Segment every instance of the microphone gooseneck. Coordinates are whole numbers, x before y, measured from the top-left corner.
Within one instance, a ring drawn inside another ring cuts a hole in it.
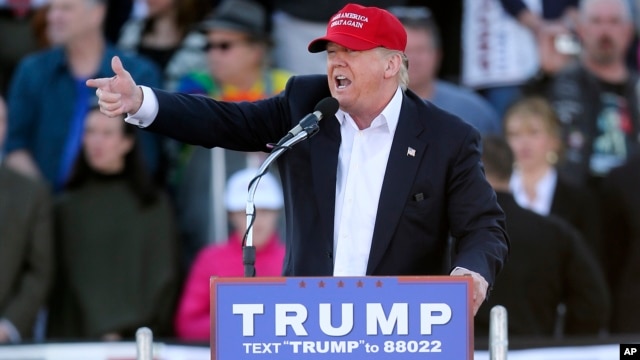
[[[273,147],[272,151],[259,168],[255,177],[250,181],[248,189],[248,196],[246,206],[246,229],[242,243],[242,252],[245,277],[254,277],[256,273],[255,269],[256,251],[253,245],[252,227],[255,220],[255,212],[254,197],[260,178],[267,172],[268,168],[277,158],[294,145],[312,136],[319,131],[318,123],[322,118],[335,115],[339,106],[338,100],[332,97],[327,97],[320,101],[316,106],[313,113],[307,115]]]

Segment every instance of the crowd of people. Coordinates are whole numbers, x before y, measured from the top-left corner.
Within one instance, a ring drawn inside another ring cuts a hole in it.
[[[490,306],[502,303],[509,310],[510,335],[558,338],[576,335],[600,336],[640,333],[640,264],[640,199],[635,187],[640,179],[640,55],[637,0],[522,1],[518,0],[462,0],[445,9],[435,1],[361,1],[363,9],[339,0],[320,4],[297,0],[135,0],[120,2],[101,0],[43,0],[20,5],[0,0],[0,183],[0,344],[52,340],[116,340],[133,338],[138,327],[149,326],[158,337],[207,342],[210,329],[208,279],[212,276],[242,276],[242,245],[247,187],[281,130],[247,104],[270,98],[285,100],[261,103],[273,115],[292,117],[312,111],[311,99],[324,94],[328,75],[341,106],[331,132],[313,144],[325,152],[322,156],[307,148],[263,176],[256,197],[255,245],[257,275],[345,275],[472,274],[477,289],[491,289],[477,296],[475,334],[487,336]],[[388,32],[376,47],[334,36],[331,16],[345,9],[366,13],[372,21],[386,21]],[[105,115],[104,85],[120,96],[128,78],[143,88],[139,106]],[[357,101],[341,93],[375,71],[376,60],[385,64],[382,81]],[[279,177],[288,187],[305,181],[314,192],[335,191],[336,196],[283,191]],[[435,240],[409,256],[400,248],[433,236]],[[398,136],[414,140],[400,157],[393,158]],[[212,229],[212,218],[223,212],[225,237]],[[381,236],[380,214],[389,222],[398,221],[397,229]],[[322,180],[308,158],[322,164],[331,181]],[[308,215],[301,223],[318,221],[322,228],[303,229],[295,219]],[[406,127],[409,110],[426,123]],[[496,261],[477,261],[463,252],[472,250]],[[111,79],[98,84],[98,93],[86,83],[90,79]],[[291,238],[319,239],[307,248]],[[144,115],[150,96],[157,102],[151,115]],[[415,178],[392,179],[408,167]],[[425,162],[415,169],[405,163],[408,157]],[[200,104],[194,94],[221,102]],[[376,101],[388,89],[389,98],[381,107]],[[381,193],[380,198],[361,200],[372,192]],[[284,207],[291,205],[308,206],[304,211]],[[203,125],[209,116],[215,128]]]

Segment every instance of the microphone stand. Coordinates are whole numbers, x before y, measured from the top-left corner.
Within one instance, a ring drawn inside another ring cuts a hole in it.
[[[252,228],[255,217],[255,211],[254,198],[260,178],[266,173],[270,165],[287,150],[296,144],[315,134],[319,129],[317,122],[316,122],[298,133],[281,144],[280,143],[272,150],[270,154],[260,166],[255,177],[250,181],[246,206],[246,232],[245,232],[242,252],[244,268],[244,277],[255,277],[256,273],[255,268],[256,250],[253,244],[253,233]]]

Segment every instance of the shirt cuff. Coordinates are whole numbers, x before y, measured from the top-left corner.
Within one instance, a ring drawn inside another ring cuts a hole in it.
[[[146,86],[139,86],[142,90],[143,94],[143,100],[141,106],[136,113],[132,114],[127,114],[125,121],[131,124],[136,125],[141,128],[147,127],[151,125],[155,119],[158,113],[159,109],[158,99],[152,89]]]
[[[6,329],[8,333],[9,337],[11,343],[18,343],[22,340],[19,332],[12,323],[12,322],[5,318],[1,318],[0,321],[0,327],[2,327]]]
[[[470,270],[467,269],[463,267],[458,266],[454,268],[450,273],[450,275],[454,272],[459,269],[465,271],[469,272]]]

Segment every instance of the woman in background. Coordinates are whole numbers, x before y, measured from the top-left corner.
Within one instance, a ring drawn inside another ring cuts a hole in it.
[[[50,307],[49,338],[62,338],[116,340],[133,337],[140,326],[150,327],[158,336],[169,336],[172,315],[179,284],[175,229],[173,215],[166,196],[154,186],[141,161],[133,127],[118,119],[109,118],[94,108],[87,115],[81,155],[77,160],[73,173],[55,208],[58,268],[56,282]]]
[[[541,97],[531,96],[519,100],[508,109],[504,118],[504,133],[515,158],[515,167],[510,182],[510,188],[516,201],[519,205],[542,215],[556,215],[569,222],[581,233],[596,257],[600,259],[601,249],[601,233],[602,229],[598,204],[594,195],[579,186],[568,181],[556,170],[556,164],[560,161],[562,145],[560,124],[555,112],[547,100]]]

